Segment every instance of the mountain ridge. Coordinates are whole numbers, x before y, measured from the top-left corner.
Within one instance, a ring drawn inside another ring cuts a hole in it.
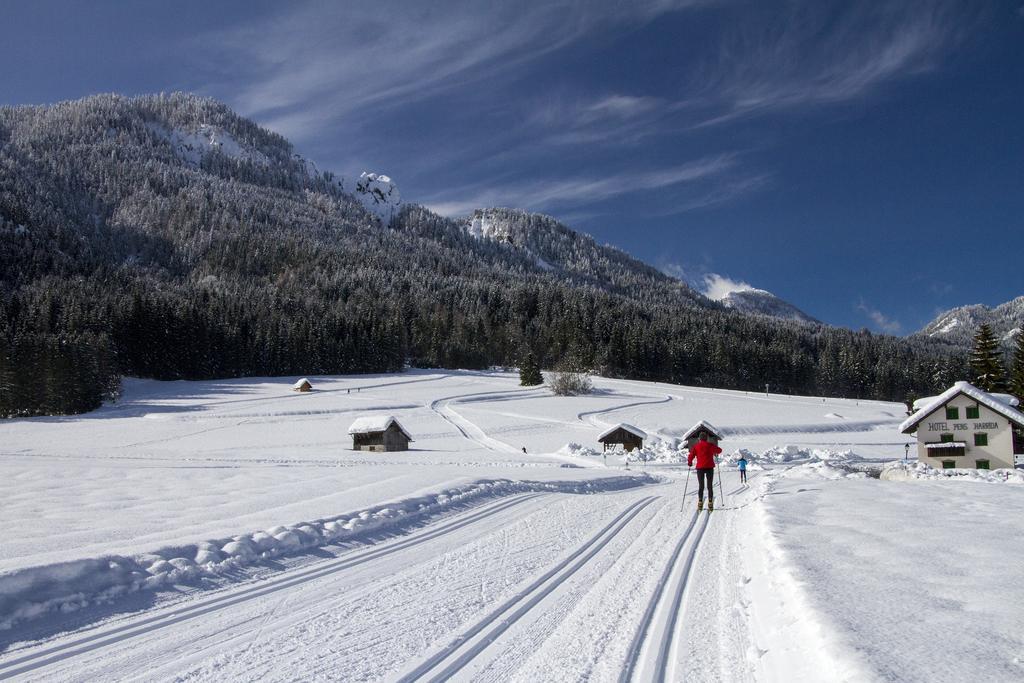
[[[1024,327],[1024,296],[1021,296],[993,307],[981,304],[976,304],[956,307],[943,312],[915,334],[918,336],[941,339],[948,342],[968,347],[972,344],[974,336],[981,324],[989,324],[1004,346],[1009,346]]]
[[[47,106],[0,107],[0,340],[0,415],[48,414],[86,410],[114,391],[120,374],[166,379],[397,371],[404,367],[478,368],[515,364],[526,349],[545,367],[567,365],[613,376],[742,389],[772,385],[783,391],[899,398],[904,392],[932,390],[942,376],[959,374],[963,359],[945,345],[923,340],[915,342],[734,312],[620,250],[602,245],[547,216],[509,209],[480,210],[488,225],[443,217],[402,199],[388,176],[363,177],[365,189],[301,157],[287,140],[210,99],[179,93],[150,96],[101,95]]]

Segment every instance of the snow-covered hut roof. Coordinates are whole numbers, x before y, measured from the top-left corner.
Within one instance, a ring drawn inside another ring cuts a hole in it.
[[[349,428],[348,432],[350,435],[359,434],[373,433],[386,431],[392,424],[396,425],[411,442],[414,438],[401,425],[394,416],[384,415],[368,415],[356,419]]]
[[[980,389],[965,381],[960,381],[938,396],[932,397],[930,401],[918,407],[919,402],[915,402],[916,412],[905,420],[899,427],[900,432],[905,434],[914,431],[921,422],[958,395],[965,395],[1019,425],[1024,426],[1024,414],[1014,408],[1012,404],[1000,398],[1003,394],[991,394]]]
[[[293,385],[293,389],[297,389],[301,388],[305,385],[312,387],[311,382],[307,378],[303,378],[299,380]]]
[[[625,423],[620,423],[608,429],[599,436],[597,440],[601,441],[620,428],[637,436],[645,440],[648,436],[644,431],[632,425]]]
[[[715,427],[705,420],[701,420],[688,430],[682,437],[684,441],[694,435],[703,430],[719,439],[723,438],[721,432]]]

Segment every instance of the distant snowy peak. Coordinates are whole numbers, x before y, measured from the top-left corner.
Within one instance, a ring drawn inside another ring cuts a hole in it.
[[[743,313],[760,315],[789,320],[808,323],[819,323],[816,319],[808,315],[792,304],[765,290],[752,288],[730,292],[719,300],[719,303],[729,308]]]
[[[237,160],[267,166],[271,164],[270,159],[257,149],[239,142],[227,131],[217,126],[209,124],[201,124],[193,128],[167,128],[158,124],[151,124],[149,128],[169,141],[176,155],[188,164],[198,167],[207,154],[216,152]]]
[[[737,281],[715,273],[711,273],[703,276],[703,282],[695,283],[707,297],[726,307],[742,313],[759,315],[807,323],[815,323],[819,322],[793,305],[768,291],[754,287],[742,281]]]
[[[376,215],[386,222],[390,222],[397,213],[403,203],[397,187],[390,177],[380,174],[363,172],[355,183],[354,194],[368,211]]]
[[[1006,344],[1011,343],[1024,326],[1024,295],[993,308],[979,304],[958,307],[941,314],[921,330],[918,334],[959,344],[967,345],[971,344],[975,333],[982,324],[989,324],[998,338]]]

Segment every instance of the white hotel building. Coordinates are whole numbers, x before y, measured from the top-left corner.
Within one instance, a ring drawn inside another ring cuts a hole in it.
[[[919,461],[937,468],[970,468],[985,469],[1014,468],[1016,455],[1024,454],[1024,414],[1017,410],[1018,400],[1008,395],[987,393],[966,382],[959,382],[939,396],[917,400],[914,405],[915,412],[899,426],[903,434],[917,432]]]

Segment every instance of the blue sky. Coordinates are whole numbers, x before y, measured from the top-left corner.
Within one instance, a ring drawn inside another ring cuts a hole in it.
[[[0,104],[47,103],[101,92],[142,93],[182,90],[213,96],[285,136],[318,165],[349,175],[368,169],[393,176],[405,198],[454,216],[485,206],[512,206],[547,213],[670,272],[720,288],[734,281],[768,289],[828,323],[902,334],[914,331],[943,309],[970,303],[999,304],[1024,292],[1024,2],[649,0],[634,2],[322,2],[0,2]]]

